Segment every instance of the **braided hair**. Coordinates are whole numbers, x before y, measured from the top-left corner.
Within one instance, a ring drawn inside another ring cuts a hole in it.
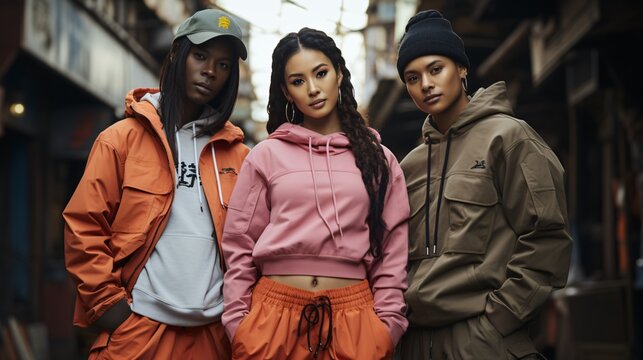
[[[384,228],[384,223],[382,218],[383,206],[389,179],[389,171],[388,164],[381,145],[374,133],[369,130],[363,117],[357,110],[357,103],[353,94],[354,90],[350,81],[351,76],[340,50],[332,39],[322,31],[308,28],[303,28],[296,33],[290,33],[280,40],[273,52],[272,59],[272,68],[268,107],[269,119],[267,123],[268,133],[272,133],[287,120],[285,110],[287,100],[281,88],[285,85],[285,68],[288,60],[303,48],[320,51],[331,60],[336,72],[341,73],[343,77],[340,86],[340,100],[337,105],[341,128],[348,138],[355,158],[356,167],[360,170],[368,195],[370,203],[367,221],[369,226],[370,253],[375,257],[379,257],[381,252]],[[294,123],[301,123],[304,115],[293,105],[295,109]]]

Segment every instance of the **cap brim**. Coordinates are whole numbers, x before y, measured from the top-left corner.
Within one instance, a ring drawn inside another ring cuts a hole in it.
[[[247,50],[244,43],[240,39],[233,35],[229,34],[223,34],[215,32],[200,32],[195,34],[185,35],[193,44],[198,45],[203,43],[216,37],[225,36],[232,39],[238,54],[242,60],[247,60]]]

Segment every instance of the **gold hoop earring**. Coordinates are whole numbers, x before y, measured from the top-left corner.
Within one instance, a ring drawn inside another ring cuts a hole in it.
[[[294,106],[292,103],[288,102],[286,102],[285,109],[285,114],[286,120],[290,123],[294,124],[294,120],[295,114]],[[289,111],[288,110],[288,106],[291,105],[290,118],[288,115]]]
[[[465,77],[461,79],[463,90],[464,88],[465,93],[468,93],[468,85],[467,78]]]
[[[338,97],[338,101],[341,106],[342,103],[342,95],[341,88],[338,88],[339,95]]]

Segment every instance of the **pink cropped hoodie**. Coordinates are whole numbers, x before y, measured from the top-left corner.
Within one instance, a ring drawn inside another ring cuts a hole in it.
[[[392,340],[395,345],[408,326],[405,316],[406,307],[402,293],[407,287],[406,271],[408,244],[408,225],[409,208],[404,175],[395,157],[387,148],[383,148],[389,167],[389,183],[386,194],[383,213],[385,228],[382,245],[382,255],[375,259],[370,253],[368,220],[369,198],[348,139],[344,133],[323,135],[300,126],[284,123],[265,140],[254,147],[244,162],[230,200],[222,243],[222,247],[228,268],[224,278],[224,312],[221,318],[231,341],[241,321],[249,313],[252,289],[261,275],[305,275],[368,279],[374,295],[375,312],[388,328]]]

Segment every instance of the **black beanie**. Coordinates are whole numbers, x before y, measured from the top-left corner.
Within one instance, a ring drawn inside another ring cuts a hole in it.
[[[405,67],[413,60],[419,57],[427,55],[441,55],[449,58],[468,69],[470,66],[469,60],[465,52],[463,41],[452,29],[450,22],[442,16],[441,12],[434,10],[426,10],[418,13],[409,20],[399,46],[397,65],[399,75],[402,81],[405,82],[403,75]]]

